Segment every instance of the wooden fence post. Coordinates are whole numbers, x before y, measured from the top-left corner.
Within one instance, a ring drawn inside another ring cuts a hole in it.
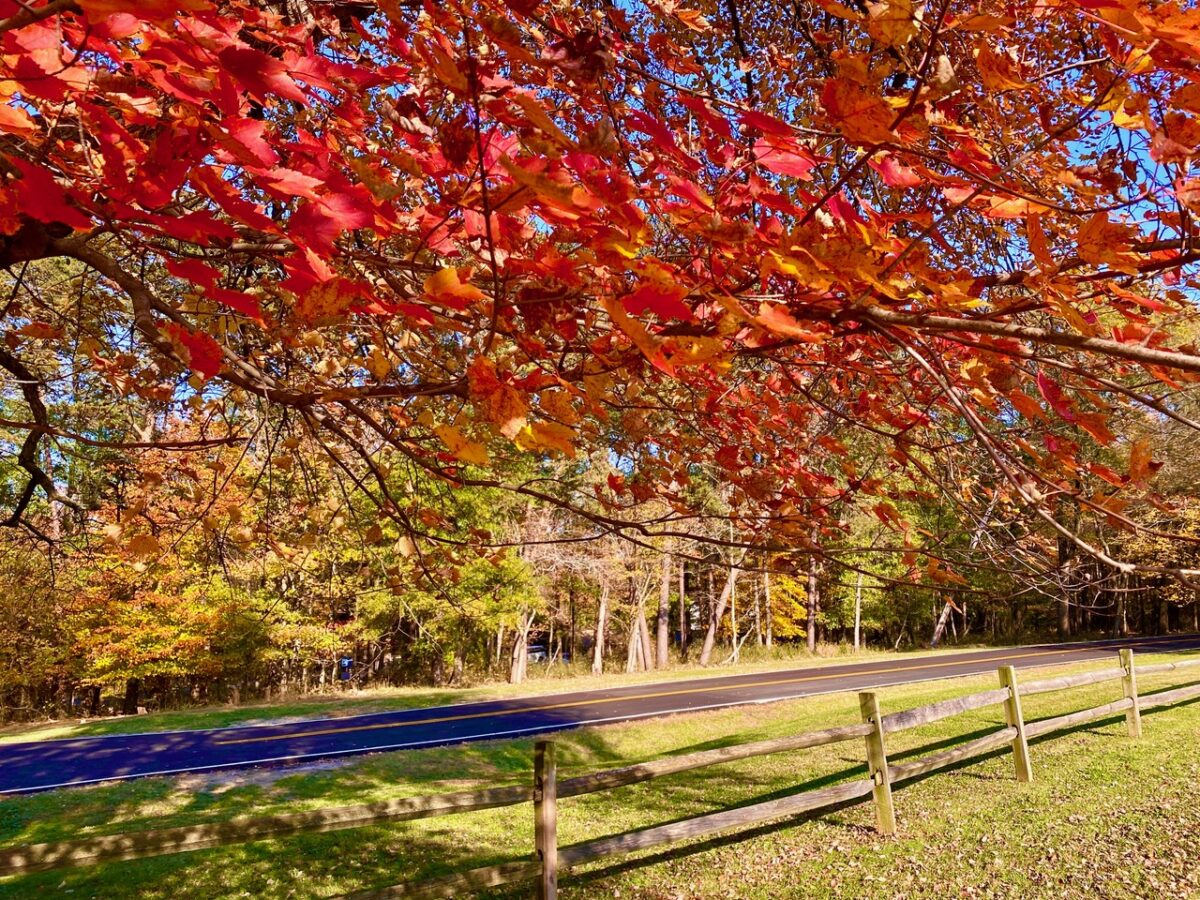
[[[865,736],[866,749],[868,765],[868,774],[874,783],[873,794],[877,818],[877,827],[881,834],[890,835],[895,833],[896,826],[890,779],[890,773],[885,749],[882,722],[877,695],[873,692],[859,692],[859,698],[863,721],[874,726],[874,730]]]
[[[1027,783],[1032,781],[1033,777],[1022,707],[1015,667],[1006,665],[998,670],[1001,687],[1009,689],[1009,696],[1004,703],[1005,718],[1008,726],[1016,728],[1016,735],[1012,742],[1012,747],[1016,777],[1019,782]]]
[[[1132,706],[1126,712],[1126,718],[1128,734],[1131,738],[1140,738],[1142,734],[1140,711],[1140,703],[1137,686],[1136,674],[1132,649],[1126,648],[1119,651],[1120,662],[1125,674],[1122,679],[1125,698],[1132,699]]]
[[[535,852],[541,865],[537,893],[538,900],[555,900],[557,893],[558,850],[557,843],[557,796],[555,742],[547,740],[540,740],[535,743],[534,772],[534,782]]]

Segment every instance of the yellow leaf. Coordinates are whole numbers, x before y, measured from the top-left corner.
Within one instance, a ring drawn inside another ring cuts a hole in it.
[[[462,307],[465,303],[486,299],[486,295],[479,289],[469,283],[470,275],[470,268],[458,269],[446,266],[427,278],[423,282],[424,293],[432,299],[444,301],[451,300],[451,305]]]
[[[1150,473],[1151,455],[1150,442],[1144,438],[1133,444],[1130,455],[1129,474],[1132,481],[1137,482],[1144,482]]]
[[[555,451],[564,453],[569,459],[575,456],[574,431],[566,426],[551,422],[538,421],[524,427],[516,438],[516,445],[523,450]]]
[[[463,462],[482,466],[488,464],[489,458],[484,444],[469,439],[455,426],[446,424],[437,426],[434,430],[437,435],[450,452],[456,458]]]
[[[995,52],[985,43],[981,42],[976,49],[976,61],[984,88],[989,91],[1019,90],[1028,87],[1028,83],[1021,77],[1016,61],[1009,55]]]
[[[879,0],[867,4],[868,16],[866,25],[868,33],[876,40],[890,47],[902,46],[915,37],[919,29],[921,12],[911,0]]]
[[[573,147],[574,143],[549,117],[536,98],[530,94],[520,93],[510,93],[509,98],[519,106],[532,124],[560,144],[569,147]]]
[[[379,347],[373,347],[366,361],[366,367],[373,377],[378,381],[385,379],[391,372],[393,367],[392,363],[388,358],[385,352]]]
[[[523,394],[511,385],[500,380],[494,363],[486,357],[477,357],[468,369],[468,385],[472,400],[488,420],[492,422],[505,437],[513,440],[525,425],[529,409],[526,399]]]
[[[435,74],[438,79],[453,90],[460,93],[466,93],[468,89],[468,82],[457,61],[433,42],[418,37],[415,42],[417,49],[427,62],[431,71]]]
[[[133,556],[141,558],[148,558],[156,556],[162,551],[157,539],[149,534],[138,534],[131,538],[125,546],[125,550]]]

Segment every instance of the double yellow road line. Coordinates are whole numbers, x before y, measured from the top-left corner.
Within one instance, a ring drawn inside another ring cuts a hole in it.
[[[771,679],[719,687],[709,686],[650,691],[638,694],[599,697],[587,699],[547,703],[534,706],[437,716],[400,722],[389,722],[324,728],[253,737],[240,737],[213,741],[218,745],[224,746],[417,726],[558,710],[586,706],[708,693],[713,691],[786,685],[860,675],[876,675],[943,668],[968,664],[972,661],[948,659],[943,661],[903,665],[871,670],[860,673],[841,673],[813,674],[781,679]],[[988,663],[1032,657],[1076,653],[1085,648],[1065,649],[1030,651],[997,656],[978,662]],[[664,714],[682,710],[663,710]]]

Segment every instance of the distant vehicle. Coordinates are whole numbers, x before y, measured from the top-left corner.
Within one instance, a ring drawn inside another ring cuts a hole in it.
[[[534,644],[527,647],[527,659],[531,662],[545,662],[550,658],[546,646],[542,644]]]

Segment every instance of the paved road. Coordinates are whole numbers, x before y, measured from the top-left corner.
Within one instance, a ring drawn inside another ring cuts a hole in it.
[[[1200,635],[1007,648],[957,654],[937,654],[882,661],[633,685],[608,689],[268,725],[96,737],[0,745],[0,793],[13,793],[143,776],[251,766],[543,733],[584,725],[634,719],[904,683],[985,673],[1002,664],[1026,667],[1115,658],[1118,647],[1130,646],[1142,652],[1200,650]]]

